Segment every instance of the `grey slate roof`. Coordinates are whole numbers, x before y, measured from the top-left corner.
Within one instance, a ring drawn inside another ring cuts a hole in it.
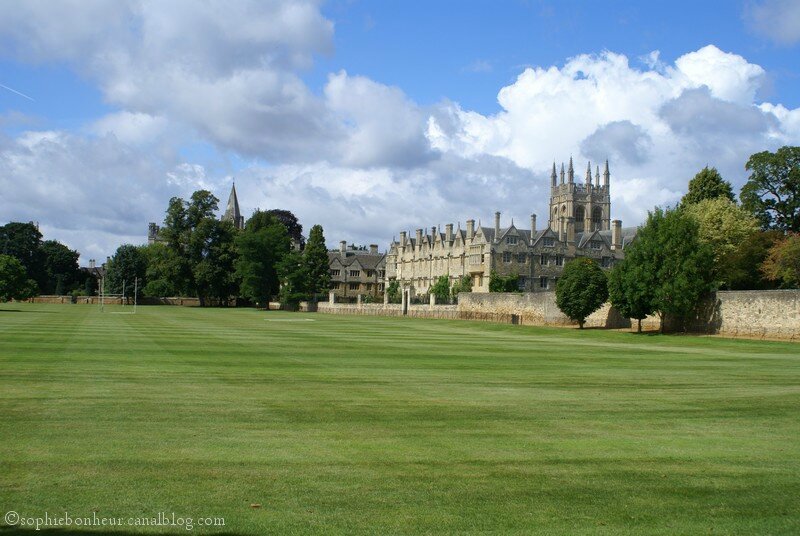
[[[346,267],[350,266],[357,261],[360,266],[365,269],[377,269],[381,262],[385,256],[384,254],[372,254],[368,251],[356,250],[346,250],[346,257],[342,257],[341,253],[338,249],[333,251],[328,251],[329,264],[338,259],[342,266]]]

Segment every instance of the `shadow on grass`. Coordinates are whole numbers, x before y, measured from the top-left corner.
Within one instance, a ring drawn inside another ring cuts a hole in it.
[[[56,312],[54,311],[32,310],[10,309],[0,308],[0,313],[8,312],[11,313],[24,313],[45,314],[53,314]]]

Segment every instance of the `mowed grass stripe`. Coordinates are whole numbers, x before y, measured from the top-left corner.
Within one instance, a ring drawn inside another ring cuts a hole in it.
[[[700,337],[655,337],[613,332],[535,328],[470,322],[296,314],[242,310],[140,307],[136,315],[103,313],[91,306],[6,304],[0,308],[0,506],[29,514],[64,511],[77,514],[146,515],[162,511],[227,517],[226,533],[449,533],[482,532],[567,534],[794,533],[800,530],[796,497],[800,489],[800,366],[797,345]]]

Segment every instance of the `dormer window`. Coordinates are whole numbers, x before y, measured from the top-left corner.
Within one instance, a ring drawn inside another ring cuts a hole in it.
[[[546,247],[554,247],[555,243],[555,242],[554,238],[550,237],[545,237],[543,240],[543,246]]]
[[[602,241],[594,240],[590,240],[589,245],[591,249],[598,249],[596,250],[602,249]]]
[[[506,244],[511,245],[516,245],[517,243],[517,236],[507,236],[506,239]]]

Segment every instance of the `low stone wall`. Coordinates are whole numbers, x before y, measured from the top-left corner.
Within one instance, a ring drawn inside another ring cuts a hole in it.
[[[687,330],[696,333],[718,334],[727,336],[790,340],[800,340],[800,290],[768,290],[764,291],[720,291],[709,296],[701,305],[697,316],[687,324]],[[459,308],[460,318],[532,325],[575,325],[556,306],[554,292],[520,294],[514,293],[477,293],[459,294]],[[637,321],[622,317],[614,307],[607,303],[586,319],[585,327],[624,328],[636,329]],[[651,316],[641,321],[644,330],[657,330],[660,326],[659,317]],[[681,329],[680,325],[668,319],[666,326],[669,331]]]
[[[317,312],[329,314],[364,315],[373,316],[403,316],[402,311],[402,306],[398,304],[346,304],[323,302],[317,303]],[[407,317],[424,318],[449,319],[459,319],[459,314],[455,305],[410,305],[408,311]]]
[[[32,303],[65,304],[77,304],[100,305],[100,296],[82,296],[74,297],[69,295],[63,296],[49,296],[45,295],[31,298],[25,301]],[[138,305],[170,305],[195,307],[200,305],[198,298],[194,297],[140,297],[138,300]],[[102,298],[105,305],[121,305],[124,300],[120,297],[106,297]],[[133,298],[129,297],[125,303],[128,305],[133,305]],[[208,305],[217,305],[216,300],[211,300]],[[235,299],[230,305],[235,305]]]
[[[560,311],[556,304],[555,292],[539,292],[535,293],[465,293],[459,294],[458,310],[462,319],[486,320],[525,325],[545,325],[558,326],[577,325]],[[632,326],[630,320],[621,316],[608,302],[587,318],[585,323],[585,327],[624,328]]]
[[[690,331],[740,337],[771,338],[794,340],[800,340],[800,290],[768,290],[764,291],[720,291],[710,297],[701,309],[699,314],[689,325]]]

